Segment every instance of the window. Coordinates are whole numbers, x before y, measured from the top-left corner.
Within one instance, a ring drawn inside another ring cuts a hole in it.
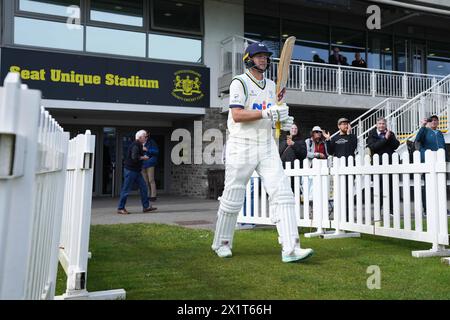
[[[19,0],[19,10],[43,14],[53,15],[57,16],[68,17],[73,15],[73,10],[68,9],[71,6],[80,6],[80,0]]]
[[[393,58],[392,37],[387,35],[372,33],[374,34],[369,34],[368,59],[367,63],[369,68],[387,70],[393,70]]]
[[[66,23],[32,19],[19,17],[15,17],[14,24],[14,43],[17,44],[53,48],[72,50],[83,50],[83,27],[75,28],[69,28]]]
[[[427,68],[428,74],[446,75],[450,74],[450,44],[446,43],[430,42],[428,48],[427,64]]]
[[[149,34],[149,58],[160,59],[164,59],[180,61],[195,62],[193,63],[201,62],[202,56],[202,51],[201,40],[197,39],[184,38],[178,37],[153,34]]]
[[[111,54],[144,57],[146,56],[145,52],[146,44],[145,33],[141,33],[121,30],[93,27],[88,26],[86,33],[86,51]]]
[[[202,16],[201,12],[202,10],[201,1],[191,0],[152,0],[153,7],[152,14],[152,28],[156,29],[173,30],[196,34],[200,34],[202,31],[202,26],[201,22]]]
[[[90,20],[95,21],[127,25],[141,27],[145,26],[143,17],[144,9],[144,1],[142,0],[119,1],[115,0],[91,0],[90,15]]]
[[[351,65],[353,60],[355,59],[355,53],[360,51],[362,59],[367,60],[365,56],[366,40],[365,32],[348,29],[338,28],[332,28],[331,31],[332,38],[331,40],[332,48],[337,47],[340,49],[340,54],[346,58],[348,65]]]
[[[279,20],[276,18],[252,15],[247,15],[246,13],[244,23],[245,37],[259,41],[263,43],[267,46],[269,50],[273,52],[273,57],[279,57],[280,51],[280,27]]]
[[[328,62],[329,42],[329,27],[322,25],[317,25],[309,23],[286,20],[283,20],[282,29],[282,38],[284,39],[290,36],[296,36],[296,44],[294,48],[292,56],[294,60],[312,61],[321,63]]]

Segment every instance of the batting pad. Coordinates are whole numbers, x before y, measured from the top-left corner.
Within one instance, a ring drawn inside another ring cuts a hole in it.
[[[300,247],[300,243],[297,223],[295,215],[295,203],[293,194],[290,188],[285,183],[281,183],[279,189],[274,196],[273,200],[274,204],[271,206],[273,215],[272,220],[276,225],[279,236],[279,242],[282,246],[283,255],[284,254],[290,255],[295,249]]]
[[[228,245],[232,248],[233,237],[238,216],[244,201],[246,189],[245,186],[233,186],[225,189],[220,200],[220,205],[218,213],[218,219],[216,225],[216,229],[212,246],[212,250],[216,250],[223,245]]]

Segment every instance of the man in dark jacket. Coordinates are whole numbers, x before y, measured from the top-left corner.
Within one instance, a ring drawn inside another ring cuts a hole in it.
[[[340,54],[340,49],[336,47],[333,49],[333,53],[329,58],[329,64],[340,65],[347,65],[349,64],[344,61],[344,57]]]
[[[355,156],[355,152],[357,147],[357,136],[351,133],[351,128],[350,121],[346,118],[339,118],[338,123],[339,133],[332,138],[328,132],[324,132],[323,134],[326,139],[327,147],[329,155],[332,155],[337,158],[344,157],[346,158],[346,164],[348,164],[348,156]],[[347,186],[347,180],[345,183],[346,197],[345,196],[346,215],[346,219],[349,219],[348,191]]]
[[[376,128],[370,131],[367,140],[367,146],[371,151],[372,155],[377,153],[380,157],[380,162],[383,154],[386,153],[389,155],[389,163],[391,163],[392,155],[398,147],[399,147],[400,143],[393,132],[387,129],[386,120],[382,117],[377,119]]]
[[[357,139],[356,135],[352,134],[351,131],[350,121],[345,118],[339,118],[338,123],[339,133],[332,138],[328,132],[324,132],[323,134],[326,139],[328,154],[338,158],[343,157],[355,156],[355,152],[357,147]]]
[[[143,153],[147,150],[143,146],[147,140],[147,132],[144,130],[139,130],[135,136],[136,140],[132,143],[128,149],[124,165],[124,181],[120,195],[117,214],[130,214],[125,208],[125,206],[129,192],[135,182],[139,185],[141,200],[143,207],[143,211],[144,213],[156,210],[157,208],[151,206],[148,196],[148,190],[144,179],[141,172],[143,161],[150,159]]]
[[[352,66],[355,67],[363,68],[367,68],[367,64],[364,59],[361,58],[361,54],[358,52],[356,52],[355,55],[355,60],[352,61]]]
[[[380,165],[382,162],[382,155],[385,153],[389,155],[389,163],[392,164],[392,155],[399,146],[400,142],[396,138],[394,133],[387,128],[386,121],[384,118],[381,117],[377,119],[376,128],[370,131],[367,140],[367,146],[371,151],[372,155],[377,153],[380,157]],[[393,204],[392,181],[392,175],[389,175],[389,190],[387,190],[386,194],[389,198],[389,211],[392,215],[393,211]],[[381,184],[380,189],[380,195],[382,195],[382,199],[386,198],[383,194],[383,184]],[[383,201],[382,206],[388,205]]]

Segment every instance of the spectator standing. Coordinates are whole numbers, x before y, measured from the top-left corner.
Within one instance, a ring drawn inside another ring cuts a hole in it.
[[[332,138],[328,132],[323,133],[326,140],[329,155],[332,155],[337,158],[344,157],[346,158],[346,164],[348,164],[348,156],[355,156],[355,152],[357,147],[357,136],[351,133],[351,128],[350,121],[346,118],[339,118],[338,123],[339,133]],[[348,181],[345,181],[345,188],[346,192],[345,203],[347,209],[346,212],[346,219],[349,220],[349,197],[347,185],[348,185]],[[351,187],[353,188],[353,186],[348,186]]]
[[[298,159],[302,166],[302,162],[306,157],[307,153],[306,150],[306,146],[305,142],[301,138],[298,132],[298,126],[294,123],[291,128],[290,133],[285,140],[281,140],[279,147],[280,157],[284,167],[286,167],[286,162],[293,162]]]
[[[120,214],[130,214],[125,208],[126,201],[130,191],[134,183],[138,183],[144,213],[156,210],[157,208],[151,206],[148,194],[147,186],[141,173],[142,167],[142,162],[150,158],[143,153],[147,150],[143,145],[144,145],[147,139],[147,133],[145,130],[141,130],[136,133],[135,138],[136,140],[129,146],[124,164],[124,181],[120,195],[117,213]]]
[[[387,153],[389,156],[389,164],[392,160],[392,155],[399,146],[400,144],[394,133],[387,128],[386,121],[384,118],[381,117],[377,119],[376,128],[370,131],[367,140],[367,146],[370,150],[372,155],[377,153],[381,158],[384,153]]]
[[[149,159],[143,161],[142,173],[145,181],[149,189],[149,193],[150,201],[157,201],[157,194],[155,176],[155,168],[157,164],[159,154],[159,150],[158,146],[154,140],[150,138],[150,134],[147,130],[147,140],[144,146],[146,150],[145,154]]]
[[[343,157],[355,156],[355,152],[357,147],[357,136],[351,133],[351,128],[350,121],[346,118],[339,118],[338,123],[339,133],[332,138],[328,132],[324,132],[323,134],[326,140],[328,153],[338,158]]]
[[[311,160],[315,158],[320,159],[327,159],[328,155],[327,145],[324,138],[322,129],[318,126],[314,126],[311,131],[311,136],[305,140],[307,151],[307,158]]]
[[[425,163],[425,151],[428,150],[436,151],[439,149],[446,149],[445,143],[445,139],[442,133],[438,128],[439,124],[439,119],[437,115],[433,115],[427,119],[422,119],[422,126],[416,136],[415,142],[421,143],[420,144],[421,161]],[[448,161],[448,157],[446,157],[446,161]]]
[[[422,119],[422,126],[416,136],[415,142],[420,144],[421,162],[425,162],[425,154],[426,150],[437,151],[438,149],[442,149],[446,150],[445,139],[441,131],[438,130],[439,123],[439,119],[437,115],[433,115],[427,119]],[[425,185],[422,189],[422,202],[424,210],[424,215],[426,215],[427,208],[426,203],[426,196]],[[448,153],[446,151],[446,161],[449,161],[448,157]],[[448,215],[450,215],[450,211],[447,210]],[[423,178],[425,181],[425,176]],[[425,183],[426,186],[426,180]]]
[[[382,160],[382,155],[386,153],[389,157],[389,164],[393,163],[392,162],[392,155],[398,147],[399,147],[400,143],[395,136],[395,134],[387,128],[386,121],[384,118],[381,117],[377,119],[376,128],[370,131],[367,140],[367,146],[370,150],[372,155],[378,154],[380,158],[380,165]],[[389,211],[392,215],[393,211],[392,175],[389,175],[389,188],[387,192],[389,199]],[[380,195],[383,195],[383,183],[380,186]],[[384,196],[381,197],[384,199]]]

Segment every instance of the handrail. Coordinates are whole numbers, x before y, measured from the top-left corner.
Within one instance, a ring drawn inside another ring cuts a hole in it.
[[[389,73],[403,75],[409,75],[427,77],[443,78],[446,77],[442,75],[430,74],[426,74],[407,72],[397,71],[391,70],[387,70],[371,68],[362,68],[350,66],[330,64],[325,63],[309,62],[311,61],[293,60],[295,59],[291,60],[291,64],[294,63],[313,65],[321,66],[329,68],[354,69],[352,70],[372,72],[370,71],[372,71],[384,73]],[[279,61],[279,58],[274,58],[271,60],[278,61]]]
[[[389,114],[386,116],[386,120],[393,118],[395,115],[399,115],[404,112],[407,111],[407,107],[411,105],[412,103],[416,103],[422,96],[424,96],[429,93],[433,93],[434,95],[434,92],[430,92],[433,90],[437,87],[441,86],[445,81],[450,80],[450,75],[448,75],[433,86],[428,89],[425,91],[417,95],[413,98],[408,101],[400,107],[393,111]],[[376,124],[375,124],[358,136],[358,139],[366,134],[371,130],[373,130],[376,126]],[[413,137],[416,130],[413,132],[411,132],[411,137],[412,135]],[[445,94],[439,93],[435,93],[439,95],[443,95]]]

